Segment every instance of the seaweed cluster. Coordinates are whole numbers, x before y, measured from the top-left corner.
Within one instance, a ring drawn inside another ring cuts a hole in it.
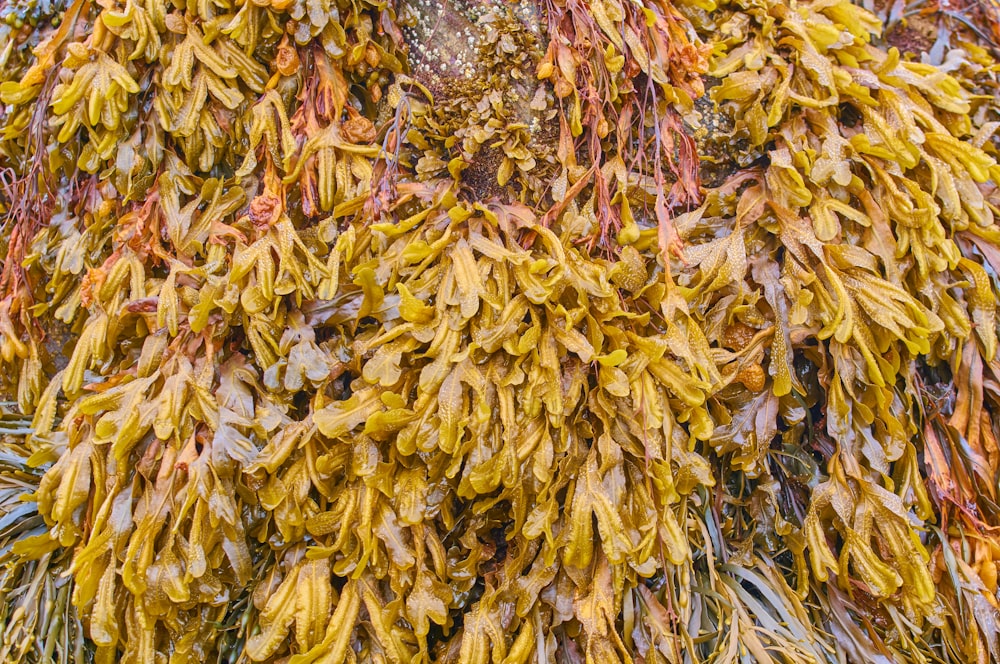
[[[996,324],[1000,263],[997,64],[981,36],[955,29],[922,57],[883,41],[884,18],[846,1],[707,0],[383,1],[367,0],[75,0],[63,9],[46,4],[34,30],[0,24],[0,169],[3,263],[0,285],[0,379],[19,411],[0,418],[0,654],[29,662],[683,662],[1000,661],[998,623],[1000,374]],[[21,10],[0,0],[0,17]]]

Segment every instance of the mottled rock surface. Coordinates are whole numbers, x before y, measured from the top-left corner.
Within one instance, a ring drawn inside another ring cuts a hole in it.
[[[426,113],[415,121],[428,123],[440,137],[451,136],[445,147],[467,163],[462,178],[477,199],[500,197],[505,188],[501,184],[505,156],[517,165],[516,172],[506,176],[516,183],[519,178],[543,178],[547,171],[543,162],[554,163],[551,155],[559,135],[551,91],[537,81],[534,71],[546,48],[545,14],[536,1],[524,0],[519,2],[406,0],[399,9],[402,32],[410,48],[408,60],[413,79],[433,96],[433,105],[414,114]],[[517,192],[508,188],[507,195]]]

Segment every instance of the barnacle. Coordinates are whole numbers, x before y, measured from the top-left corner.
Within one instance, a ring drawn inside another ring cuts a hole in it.
[[[517,0],[264,0],[1,1],[0,62],[0,247],[0,469],[0,659],[34,662],[267,662],[998,661],[997,483],[1000,474],[997,309],[1000,266],[997,64],[983,37],[942,8],[935,48],[919,58],[899,35],[895,5],[880,16],[844,0]]]

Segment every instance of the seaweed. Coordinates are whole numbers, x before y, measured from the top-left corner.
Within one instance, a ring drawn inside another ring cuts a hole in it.
[[[0,37],[18,35],[0,55],[0,207],[5,255],[0,283],[0,378],[20,411],[0,459],[0,614],[6,654],[27,661],[313,662],[990,661],[999,659],[996,547],[1000,388],[996,317],[1000,252],[995,60],[983,36],[956,27],[928,59],[886,42],[899,11],[878,15],[844,0],[441,2],[76,0],[65,8],[44,4],[29,28],[0,24]]]

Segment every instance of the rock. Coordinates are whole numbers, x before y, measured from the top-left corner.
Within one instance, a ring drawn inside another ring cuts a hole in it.
[[[410,49],[408,59],[413,80],[429,92],[434,103],[414,108],[414,123],[428,135],[440,137],[435,156],[445,162],[458,156],[467,163],[461,177],[475,199],[483,200],[516,194],[520,187],[503,187],[501,182],[525,185],[529,179],[547,176],[546,164],[554,164],[554,149],[559,136],[554,97],[547,85],[538,82],[534,72],[546,49],[544,12],[535,1],[463,0],[444,2],[433,0],[405,0],[398,8],[403,35]],[[402,85],[404,91],[412,94],[416,85]]]

